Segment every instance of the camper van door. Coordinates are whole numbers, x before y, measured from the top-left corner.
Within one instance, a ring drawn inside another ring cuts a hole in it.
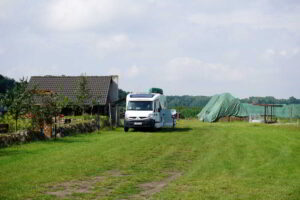
[[[155,126],[157,127],[161,127],[160,122],[161,124],[161,116],[160,114],[161,108],[160,104],[159,99],[156,99],[154,102],[154,112]]]

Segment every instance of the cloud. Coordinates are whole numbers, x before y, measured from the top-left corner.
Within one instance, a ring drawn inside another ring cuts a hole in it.
[[[133,65],[127,68],[123,69],[116,67],[111,67],[108,72],[108,74],[114,75],[118,75],[124,79],[133,79],[140,75],[143,72],[141,71],[145,71],[144,68],[145,67],[138,67],[137,65]]]
[[[173,94],[211,94],[231,90],[246,96],[266,93],[284,96],[298,95],[290,86],[299,84],[299,59],[300,5],[298,0],[275,1],[269,0],[240,1],[236,0],[197,0],[184,2],[177,0],[146,0],[142,1],[130,0],[42,0],[38,1],[16,0],[0,0],[0,72],[17,79],[23,76],[54,74],[78,75],[85,72],[92,75],[120,74],[120,88],[139,91],[152,86],[162,87],[167,91],[173,91]]]
[[[108,74],[106,75],[117,75],[121,77],[123,76],[123,73],[121,69],[116,67],[110,67],[108,71]]]
[[[134,47],[135,46],[134,44],[129,38],[126,34],[116,34],[112,35],[100,37],[97,39],[96,40],[96,49],[101,52],[104,52],[108,53],[121,50],[130,49]]]
[[[12,9],[14,5],[15,7],[16,1],[6,0],[1,0],[0,3],[0,23],[1,21],[1,20],[5,20],[9,18],[9,17],[13,15]]]
[[[223,58],[227,61],[235,61],[241,59],[241,52],[237,50],[229,50],[225,52],[224,53]]]
[[[138,3],[134,3],[129,0],[118,1],[116,0],[52,0],[46,7],[46,25],[51,28],[55,30],[62,31],[73,31],[94,28],[98,26],[107,25],[111,24],[115,20],[137,15],[141,13],[142,6],[141,8]]]
[[[169,61],[164,68],[164,76],[167,80],[171,81],[190,80],[199,80],[222,81],[239,81],[245,78],[245,74],[241,68],[240,69],[229,66],[222,64],[212,63],[208,63],[198,59],[189,57],[177,57]]]
[[[20,79],[21,77],[30,78],[31,76],[46,75],[62,75],[64,72],[58,67],[54,65],[47,67],[29,66],[21,65],[17,65],[19,66],[9,68],[9,69],[4,70],[4,73],[6,76],[14,78],[16,80]]]
[[[0,46],[0,56],[4,54],[5,53],[5,49]]]
[[[296,48],[282,49],[276,49],[270,48],[265,50],[262,55],[262,58],[267,61],[273,61],[284,58],[290,59],[295,57],[299,56],[300,52],[300,48],[294,47]]]
[[[135,65],[134,65],[130,67],[129,68],[127,72],[127,76],[130,78],[134,78],[137,77],[140,73],[140,68]]]
[[[119,77],[119,87],[123,89],[124,90],[137,92],[138,91],[146,91],[151,84],[149,84],[149,78],[151,81],[151,75],[148,74],[147,68],[135,65],[130,65],[132,66],[120,67],[110,67],[108,71],[107,75],[118,75]]]
[[[240,25],[249,26],[255,29],[285,29],[295,31],[300,31],[300,14],[282,14],[278,13],[274,14],[266,14],[262,12],[251,10],[241,10],[239,11],[228,12],[222,13],[199,13],[188,15],[187,19],[189,22],[207,27],[231,27],[236,25]]]

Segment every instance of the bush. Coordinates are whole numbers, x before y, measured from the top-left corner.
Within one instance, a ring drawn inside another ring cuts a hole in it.
[[[185,107],[181,106],[179,107],[175,107],[174,110],[175,108],[177,112],[180,113],[180,118],[184,119],[193,118],[197,118],[197,114],[201,113],[202,107]]]
[[[15,132],[15,121],[12,116],[7,113],[4,116],[0,117],[0,123],[3,124],[9,124],[9,132],[12,133],[10,132]],[[32,120],[24,118],[26,119],[20,119],[18,122],[18,130],[27,130],[31,128],[31,121]]]

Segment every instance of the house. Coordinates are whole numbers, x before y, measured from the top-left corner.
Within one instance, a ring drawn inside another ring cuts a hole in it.
[[[118,101],[118,76],[114,75],[112,76],[32,76],[29,82],[28,87],[30,89],[35,89],[39,91],[44,91],[53,92],[60,95],[66,96],[70,102],[76,102],[76,97],[77,99],[79,85],[83,77],[85,78],[86,82],[86,87],[89,92],[89,98],[83,103],[88,107],[91,112],[93,112],[92,108],[94,108],[94,112],[100,108],[100,113],[105,114],[109,114],[110,105],[114,105],[114,102]],[[112,111],[111,114],[116,113]],[[111,118],[114,119],[114,117]]]

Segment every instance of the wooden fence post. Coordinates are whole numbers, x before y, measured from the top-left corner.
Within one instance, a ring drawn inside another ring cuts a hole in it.
[[[111,109],[111,105],[109,102],[109,119],[111,130],[112,128],[112,116]]]

